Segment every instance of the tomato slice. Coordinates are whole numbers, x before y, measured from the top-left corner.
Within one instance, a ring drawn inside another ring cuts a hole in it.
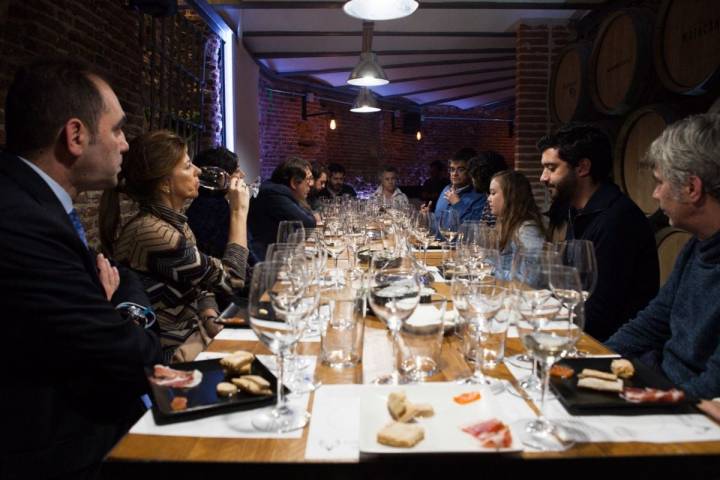
[[[462,405],[474,402],[481,399],[481,394],[475,390],[470,392],[466,392],[453,397],[453,400],[457,403]]]

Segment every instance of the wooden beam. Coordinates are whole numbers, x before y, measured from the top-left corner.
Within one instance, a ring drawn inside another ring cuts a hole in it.
[[[460,1],[450,2],[428,1],[423,0],[419,2],[419,9],[469,10],[483,9],[488,10],[594,10],[603,7],[605,2],[598,3],[581,1],[573,3],[567,3],[563,1],[529,2],[485,1]],[[256,10],[279,9],[341,9],[346,1],[293,1],[289,0],[281,1],[209,0],[207,2],[215,6],[230,9]]]
[[[426,62],[420,62],[396,64],[383,66],[383,69],[410,68],[436,66],[441,66],[465,64],[469,64],[493,62],[515,61],[515,56],[500,56],[496,57],[489,57],[469,59],[453,60],[445,60]],[[332,73],[350,72],[355,67],[354,66],[312,70],[281,72],[275,74],[282,77],[295,76],[305,76]]]
[[[512,75],[512,76],[497,77],[478,81],[466,82],[458,84],[449,85],[436,87],[420,90],[406,92],[397,94],[387,95],[382,98],[405,97],[419,94],[453,89],[476,85],[480,85],[494,83],[503,81],[514,80],[516,76]]]
[[[392,84],[405,83],[422,80],[429,80],[461,76],[473,75],[504,72],[511,71],[515,71],[516,69],[515,65],[508,67],[470,70],[457,72],[433,75],[426,75],[404,78],[393,78],[391,81]]]
[[[373,52],[379,57],[384,56],[419,55],[434,55],[473,54],[490,54],[515,53],[515,48],[486,48],[484,49],[434,49],[412,50],[386,50]],[[311,52],[307,51],[289,52],[250,52],[256,57],[262,59],[289,58],[307,58],[330,57],[359,56],[359,52],[355,50],[353,51],[333,51]]]
[[[454,97],[441,99],[433,101],[420,104],[421,107],[436,105],[464,99],[494,93],[510,90],[515,88],[514,86],[494,88],[493,89],[476,92],[470,94]]]
[[[516,38],[516,32],[447,32],[429,31],[425,32],[419,31],[404,32],[398,31],[386,31],[382,32],[374,31],[373,37],[444,37],[489,38]],[[243,37],[251,37],[255,38],[262,37],[357,37],[363,34],[359,31],[243,31]]]

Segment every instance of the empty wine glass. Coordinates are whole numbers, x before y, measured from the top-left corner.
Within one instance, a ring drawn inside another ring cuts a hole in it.
[[[452,209],[448,209],[441,212],[437,219],[438,229],[443,239],[445,239],[450,249],[453,241],[457,238],[460,221],[457,211]]]
[[[303,223],[300,221],[288,221],[284,220],[279,222],[276,237],[276,243],[292,243],[297,244],[305,242],[305,233]]]
[[[308,423],[310,416],[308,412],[289,405],[286,400],[284,388],[285,380],[285,360],[293,347],[299,340],[304,330],[308,316],[317,308],[319,296],[318,289],[306,288],[302,282],[298,282],[295,275],[288,274],[286,264],[281,262],[260,262],[255,265],[249,289],[248,308],[248,315],[251,327],[258,338],[277,358],[277,402],[273,409],[257,414],[252,420],[253,427],[264,432],[285,432],[302,428]]]
[[[398,371],[399,347],[398,334],[404,320],[411,316],[418,304],[420,299],[421,283],[413,261],[402,257],[398,257],[386,262],[370,277],[369,286],[369,302],[376,316],[386,324],[392,336],[394,369],[392,374],[376,378],[373,383],[380,384],[398,384],[403,382]]]
[[[427,266],[427,253],[430,243],[435,237],[435,233],[437,230],[437,221],[434,213],[429,211],[420,211],[415,218],[415,226],[414,224],[415,233],[418,239],[422,243],[423,249],[423,263]]]

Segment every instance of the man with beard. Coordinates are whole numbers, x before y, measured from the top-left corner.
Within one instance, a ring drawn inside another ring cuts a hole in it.
[[[543,169],[540,179],[548,189],[553,201],[549,214],[550,226],[556,240],[584,239],[592,241],[595,248],[598,270],[597,284],[585,307],[586,316],[585,331],[603,342],[647,304],[658,293],[659,269],[654,236],[650,225],[643,213],[609,178],[612,165],[612,149],[608,137],[600,130],[590,125],[570,124],[560,128],[556,133],[544,137],[537,143]]]

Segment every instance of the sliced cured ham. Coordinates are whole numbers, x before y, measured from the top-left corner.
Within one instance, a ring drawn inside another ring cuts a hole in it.
[[[510,429],[506,424],[496,419],[491,419],[486,421],[481,422],[462,428],[462,431],[471,435],[477,439],[484,448],[508,448],[512,446],[512,437]]]
[[[202,380],[202,373],[198,370],[187,371],[174,369],[160,364],[154,366],[153,376],[150,380],[155,384],[159,386],[163,386],[173,388],[191,388],[199,385]]]
[[[683,391],[676,389],[664,390],[649,388],[645,388],[625,387],[620,395],[625,400],[632,403],[664,403],[671,404],[680,402],[686,397]]]

